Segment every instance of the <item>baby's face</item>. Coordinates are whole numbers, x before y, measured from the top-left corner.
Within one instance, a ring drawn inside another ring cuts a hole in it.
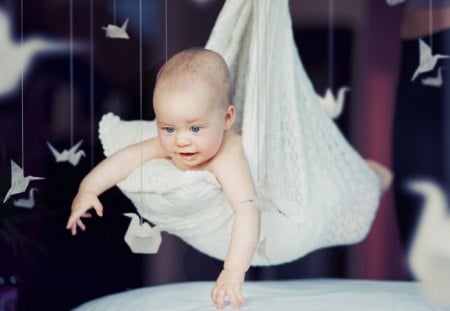
[[[227,116],[227,111],[219,101],[219,97],[213,89],[206,85],[200,84],[182,91],[172,92],[159,91],[155,99],[154,108],[157,120],[159,141],[163,149],[172,159],[178,167],[188,170],[198,168],[205,164],[215,156],[221,147],[225,130],[231,126],[226,122]]]

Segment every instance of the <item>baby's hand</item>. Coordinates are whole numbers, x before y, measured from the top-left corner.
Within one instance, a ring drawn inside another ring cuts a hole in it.
[[[245,272],[237,271],[231,271],[223,269],[219,275],[215,285],[211,292],[211,298],[215,305],[220,309],[224,308],[225,302],[225,296],[229,296],[228,297],[233,308],[238,309],[244,304],[244,299],[241,293],[241,288],[244,281],[245,276]]]
[[[103,208],[96,194],[89,192],[78,192],[76,196],[73,201],[71,209],[71,214],[67,223],[66,229],[71,230],[73,236],[77,233],[77,225],[83,232],[86,228],[81,219],[82,218],[88,218],[92,217],[90,213],[86,212],[91,208],[94,208],[98,216],[102,217],[103,213]]]

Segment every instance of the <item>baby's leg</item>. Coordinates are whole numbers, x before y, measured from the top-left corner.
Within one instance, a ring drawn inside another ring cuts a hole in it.
[[[381,188],[383,192],[387,190],[391,184],[392,183],[393,175],[391,170],[377,162],[372,160],[366,159],[366,163],[373,169],[375,173],[379,176],[381,184]]]

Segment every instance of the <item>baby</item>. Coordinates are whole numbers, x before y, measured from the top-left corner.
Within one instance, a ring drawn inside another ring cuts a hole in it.
[[[170,159],[176,167],[182,170],[206,170],[215,175],[223,190],[235,214],[231,238],[224,266],[211,292],[211,299],[218,308],[224,308],[226,295],[234,308],[240,308],[244,303],[241,288],[259,239],[260,221],[260,212],[250,198],[256,197],[256,190],[244,152],[241,140],[241,136],[233,126],[236,115],[236,110],[231,101],[231,81],[227,65],[219,54],[209,50],[197,48],[183,51],[173,56],[159,71],[153,97],[153,102],[158,130],[158,136],[125,148],[99,163],[82,181],[77,194],[72,203],[71,214],[66,227],[74,236],[78,229],[86,230],[82,218],[92,217],[88,212],[92,207],[100,217],[103,213],[103,208],[98,198],[100,194],[126,178],[132,171],[148,161],[158,158]]]

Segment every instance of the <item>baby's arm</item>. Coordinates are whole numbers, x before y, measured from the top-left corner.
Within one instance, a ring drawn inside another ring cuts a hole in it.
[[[243,151],[240,137],[234,137],[225,145],[226,151],[221,153],[212,165],[212,169],[223,189],[235,213],[235,217],[228,252],[224,263],[224,267],[217,280],[216,284],[211,293],[211,297],[214,303],[221,309],[224,305],[224,297],[228,296],[233,307],[239,308],[244,302],[241,292],[241,286],[244,281],[245,273],[249,267],[259,239],[260,217],[260,213],[254,203],[247,201],[256,196],[256,192],[247,161]]]
[[[146,162],[155,158],[164,157],[164,153],[161,148],[157,137],[126,147],[100,162],[82,181],[77,194],[72,203],[71,212],[66,228],[70,230],[74,236],[77,230],[77,226],[85,231],[85,226],[80,218],[87,218],[92,216],[87,211],[92,208],[94,208],[98,216],[102,216],[103,212],[103,208],[98,198],[101,193],[115,185],[127,177],[131,171]]]

